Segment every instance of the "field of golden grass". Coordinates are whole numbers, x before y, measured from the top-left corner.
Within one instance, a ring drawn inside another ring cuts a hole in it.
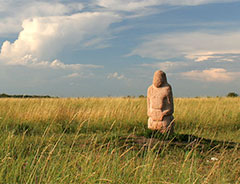
[[[240,183],[240,152],[239,148],[240,138],[240,98],[218,98],[174,98],[175,110],[175,134],[170,137],[155,134],[147,129],[146,98],[61,98],[39,99],[14,99],[8,98],[0,99],[0,130],[1,134],[0,159],[0,183]]]

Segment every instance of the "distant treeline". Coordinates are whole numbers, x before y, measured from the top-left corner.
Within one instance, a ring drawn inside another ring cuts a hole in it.
[[[0,93],[0,98],[54,98],[48,95],[42,95],[44,96],[40,95],[11,95],[3,93],[1,95]]]

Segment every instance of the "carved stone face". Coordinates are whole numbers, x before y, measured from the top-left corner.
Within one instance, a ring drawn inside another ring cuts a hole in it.
[[[162,86],[163,84],[167,83],[167,80],[166,75],[163,71],[159,70],[154,73],[153,81],[153,85],[158,88]]]

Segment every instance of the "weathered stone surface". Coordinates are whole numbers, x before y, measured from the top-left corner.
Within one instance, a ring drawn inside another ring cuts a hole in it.
[[[147,97],[147,113],[149,117],[148,122],[148,128],[152,130],[158,130],[163,133],[169,132],[173,132],[174,120],[173,114],[174,110],[173,97],[172,93],[172,89],[170,85],[167,82],[166,74],[163,71],[159,70],[154,73],[153,82],[153,84],[148,88]]]

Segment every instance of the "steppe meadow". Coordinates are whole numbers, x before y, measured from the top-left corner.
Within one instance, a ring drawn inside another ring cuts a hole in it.
[[[240,184],[240,0],[0,0],[0,184]]]
[[[176,183],[190,184],[195,183],[217,184],[232,183],[240,183],[240,98],[221,97],[211,98],[174,98],[175,108],[175,133],[171,135],[164,135],[147,129],[146,98],[110,98],[38,98],[34,99],[26,98],[0,98],[0,137],[1,141],[0,148],[0,183],[4,184],[9,183],[102,183],[126,184],[135,183],[148,184],[161,183],[165,184]]]

